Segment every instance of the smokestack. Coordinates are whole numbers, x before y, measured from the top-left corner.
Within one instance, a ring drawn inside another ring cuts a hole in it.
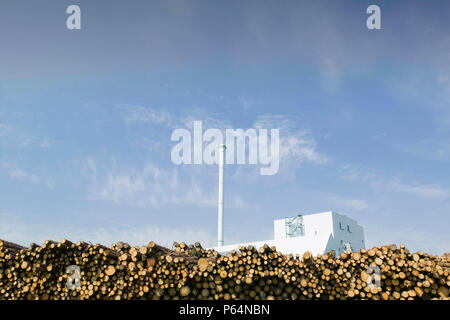
[[[220,155],[219,160],[219,180],[218,203],[218,241],[217,246],[223,246],[224,242],[223,233],[223,223],[224,217],[223,219],[224,209],[224,174],[225,154],[226,146],[223,144],[219,146],[219,151]]]

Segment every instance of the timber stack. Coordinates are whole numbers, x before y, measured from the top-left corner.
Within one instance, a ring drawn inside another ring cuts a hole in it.
[[[199,244],[174,243],[174,249],[165,248],[152,242],[140,247],[118,242],[109,247],[82,242],[73,243],[65,239],[59,242],[47,241],[43,245],[31,244],[28,248],[0,239],[0,299],[14,300],[19,299],[63,300],[74,299],[245,299],[265,300],[282,299],[367,299],[382,300],[449,299],[450,277],[450,260],[448,255],[440,257],[421,252],[410,253],[403,245],[378,246],[370,249],[344,253],[337,255],[333,252],[314,256],[309,252],[299,255],[284,254],[266,245],[260,248],[243,247],[223,255],[211,249],[205,249]]]

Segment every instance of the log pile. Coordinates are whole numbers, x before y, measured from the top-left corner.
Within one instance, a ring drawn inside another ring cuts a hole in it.
[[[137,247],[121,242],[109,247],[82,242],[75,243],[65,240],[59,242],[47,241],[40,246],[36,244],[25,247],[0,239],[0,299],[40,299],[44,300],[65,299],[247,299],[263,300],[284,299],[366,299],[383,300],[448,299],[450,284],[450,261],[448,257],[439,257],[420,252],[411,253],[402,245],[379,246],[371,249],[337,255],[332,251],[326,254],[313,256],[309,251],[300,256],[286,255],[266,245],[258,249],[250,246],[222,255],[212,249],[206,250],[198,243],[192,245],[174,243],[174,249],[169,249],[151,242],[146,246]],[[78,274],[68,269],[70,265],[80,269]],[[377,267],[380,273],[373,272]]]

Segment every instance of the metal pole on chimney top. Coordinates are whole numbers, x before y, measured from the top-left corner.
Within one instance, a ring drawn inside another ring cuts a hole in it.
[[[223,144],[219,146],[219,180],[218,203],[218,241],[217,246],[223,246],[224,242],[223,232],[224,212],[224,172],[225,154],[226,146]]]

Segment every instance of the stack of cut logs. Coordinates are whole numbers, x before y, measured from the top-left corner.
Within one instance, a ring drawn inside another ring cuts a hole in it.
[[[27,247],[0,240],[0,299],[216,299],[252,299],[261,300],[284,299],[370,299],[381,300],[448,299],[450,283],[450,260],[446,257],[433,256],[422,252],[411,253],[403,246],[381,246],[370,249],[344,253],[336,256],[334,252],[313,256],[308,251],[301,256],[285,255],[266,245],[258,249],[250,246],[222,255],[212,249],[206,250],[198,243],[192,245],[174,243],[174,249],[169,249],[151,242],[146,246],[136,247],[120,242],[109,247],[82,242],[74,243],[64,239],[60,242],[48,241],[41,245],[33,244]]]

